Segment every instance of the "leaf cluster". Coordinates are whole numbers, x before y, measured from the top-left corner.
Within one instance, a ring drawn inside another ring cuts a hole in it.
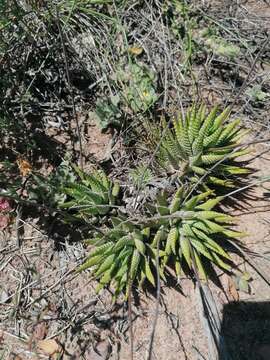
[[[198,106],[194,105],[187,112],[184,118],[180,115],[173,120],[173,128],[168,130],[162,142],[158,156],[158,160],[161,166],[169,173],[175,173],[181,178],[186,177],[193,182],[197,182],[200,177],[204,177],[204,184],[226,187],[235,187],[233,177],[249,173],[249,169],[241,165],[236,159],[248,153],[249,149],[239,149],[240,143],[247,131],[240,127],[240,120],[237,119],[231,122],[225,123],[230,114],[230,109],[228,108],[218,114],[218,106],[214,107],[207,115],[205,105]]]
[[[130,62],[130,63],[125,70],[119,70],[117,74],[118,81],[122,82],[122,94],[132,111],[136,113],[140,112],[145,111],[150,107],[157,101],[158,97],[155,90],[155,77],[152,71],[150,71],[147,67],[135,62]]]
[[[227,176],[248,173],[247,168],[231,164],[237,156],[243,155],[243,151],[233,152],[231,145],[236,145],[243,134],[243,130],[237,127],[238,121],[229,122],[225,125],[223,124],[228,118],[230,112],[228,108],[219,114],[216,107],[207,114],[204,104],[199,107],[194,105],[187,113],[184,119],[180,117],[174,120],[172,128],[162,142],[157,158],[164,168],[172,167],[178,171],[184,162],[185,170],[178,174],[180,179],[185,175],[186,182],[181,186],[179,181],[175,182],[173,191],[159,191],[141,206],[139,213],[129,214],[123,199],[124,187],[111,180],[100,170],[87,174],[77,169],[80,181],[66,187],[65,192],[70,199],[61,206],[76,213],[78,217],[86,219],[94,218],[100,226],[100,231],[93,231],[86,242],[90,247],[90,253],[79,269],[79,271],[90,269],[92,275],[99,283],[97,291],[101,290],[106,285],[114,289],[115,299],[122,291],[128,295],[130,285],[141,286],[145,281],[155,287],[158,274],[164,282],[174,273],[177,278],[184,272],[191,272],[199,279],[206,281],[210,275],[209,268],[217,267],[227,272],[231,272],[233,263],[227,246],[245,234],[233,230],[233,217],[220,211],[219,207],[225,197],[218,194],[220,188],[193,190],[193,177],[197,179],[217,163],[217,172],[210,173],[206,183],[213,185],[232,186],[227,183]],[[146,167],[142,166],[134,170],[135,178]],[[219,163],[226,155],[226,161]]]

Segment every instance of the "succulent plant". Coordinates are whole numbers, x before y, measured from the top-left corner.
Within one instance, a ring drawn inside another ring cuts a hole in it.
[[[154,74],[145,66],[131,62],[124,71],[120,69],[118,73],[118,78],[124,86],[123,89],[122,94],[128,104],[134,113],[143,112],[147,110],[157,101],[158,97],[155,90],[156,86],[156,80]]]
[[[164,214],[166,209],[172,215],[177,215],[180,211],[187,216],[173,216],[170,221],[166,229],[166,238],[161,247],[165,252],[162,263],[164,267],[169,263],[174,266],[176,275],[179,276],[185,262],[191,271],[196,269],[201,279],[207,279],[207,272],[204,267],[205,261],[206,260],[224,270],[230,271],[231,267],[230,265],[231,259],[229,253],[224,248],[224,239],[242,237],[244,234],[230,229],[234,218],[221,212],[213,210],[222,200],[223,196],[208,198],[213,192],[212,190],[194,196],[187,200],[185,198],[183,188],[179,188],[170,203],[163,196],[163,205],[161,209],[159,206],[159,213]]]
[[[77,166],[75,169],[80,178],[80,182],[69,183],[64,189],[64,191],[71,199],[60,206],[63,208],[69,209],[77,212],[77,217],[84,218],[94,215],[106,215],[113,207],[119,194],[120,187],[117,182],[114,183],[109,180],[105,173],[101,170],[94,171],[91,175],[81,171]]]
[[[93,276],[100,281],[96,290],[99,291],[107,284],[111,284],[115,291],[115,298],[121,291],[125,291],[127,297],[129,287],[134,283],[141,285],[147,279],[155,287],[155,273],[157,249],[152,246],[150,242],[151,236],[151,228],[143,225],[136,225],[122,217],[112,218],[113,226],[104,235],[100,235],[85,242],[94,245],[94,249],[90,253],[88,257],[79,269],[80,271],[91,268]],[[165,252],[159,251],[159,257]]]
[[[181,177],[188,176],[190,180],[196,181],[200,176],[206,176],[205,182],[226,187],[234,187],[232,176],[235,175],[247,174],[250,170],[241,166],[235,159],[247,153],[247,150],[234,150],[240,145],[240,141],[246,132],[240,126],[240,120],[235,120],[224,125],[230,113],[229,107],[218,115],[218,106],[214,107],[206,116],[206,107],[202,104],[199,108],[194,104],[183,119],[181,116],[173,120],[173,130],[169,129],[161,144],[158,156],[158,160],[162,167],[166,169],[169,173],[175,173]]]

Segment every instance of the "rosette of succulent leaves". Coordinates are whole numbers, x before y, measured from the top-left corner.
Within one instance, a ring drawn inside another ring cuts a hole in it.
[[[240,120],[237,119],[231,122],[227,121],[230,114],[229,108],[218,114],[218,106],[215,107],[206,115],[206,108],[203,104],[199,106],[194,105],[189,109],[184,117],[180,115],[172,121],[173,125],[172,129],[167,130],[161,144],[157,159],[162,168],[169,174],[177,175],[181,179],[188,179],[188,181],[196,183],[199,178],[203,177],[203,185],[205,189],[212,186],[221,186],[226,188],[235,187],[234,179],[244,174],[248,174],[250,170],[239,163],[238,158],[248,153],[248,149],[241,149],[240,142],[248,131],[240,127]]]
[[[247,169],[232,163],[236,157],[242,155],[243,151],[233,151],[234,146],[244,131],[237,128],[238,121],[223,126],[223,121],[228,118],[229,110],[227,109],[218,116],[216,107],[205,117],[205,107],[193,108],[188,112],[185,122],[182,118],[175,121],[173,129],[163,143],[159,156],[164,167],[171,166],[178,170],[184,162],[186,181],[182,187],[175,181],[174,190],[167,193],[163,190],[158,193],[155,199],[148,199],[140,214],[128,215],[122,210],[125,205],[124,194],[119,183],[111,180],[100,170],[87,174],[77,169],[80,180],[67,186],[65,192],[69,198],[62,206],[80,219],[96,225],[86,242],[90,247],[88,256],[80,267],[79,271],[88,269],[98,282],[97,291],[108,286],[113,289],[115,299],[122,293],[128,294],[131,286],[141,286],[145,281],[155,287],[158,275],[164,281],[173,275],[178,279],[182,272],[190,271],[202,280],[206,280],[213,268],[217,267],[227,272],[231,271],[233,265],[229,252],[234,242],[244,234],[233,230],[233,217],[222,212],[218,208],[224,197],[217,194],[218,188],[214,190],[207,189],[194,192],[192,178],[202,174],[226,155],[226,161],[217,165],[218,170],[207,178],[208,183],[228,186],[226,176],[247,173]]]

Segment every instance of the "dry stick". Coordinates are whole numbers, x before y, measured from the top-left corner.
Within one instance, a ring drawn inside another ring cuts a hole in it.
[[[266,139],[262,139],[254,140],[240,144],[234,144],[223,147],[222,149],[229,148],[233,149],[234,148],[239,148],[251,145],[253,145],[257,144],[270,142],[270,138],[264,138]],[[267,152],[270,150],[265,151]]]
[[[21,240],[20,225],[21,220],[22,210],[23,209],[19,202],[18,204],[17,202],[16,211],[16,219],[15,223],[16,235],[16,242],[17,248],[19,248],[21,244]],[[21,197],[25,189],[27,183],[31,176],[31,173],[23,182],[22,186],[19,192],[18,196]]]
[[[60,270],[54,270],[51,272],[47,274],[40,277],[39,280],[39,281],[44,280],[45,279],[49,277],[55,273],[56,273],[62,270],[62,268],[58,269]],[[38,280],[35,280],[30,283],[29,283],[20,289],[20,291],[23,291],[30,288],[31,286],[36,284],[38,281]],[[6,298],[6,302],[7,301],[13,298],[16,294],[16,292],[14,292]],[[0,271],[4,268],[2,267],[1,266]],[[10,258],[11,259],[7,261],[13,260],[12,259],[14,258]]]
[[[207,14],[199,7],[200,8],[197,8],[202,15],[206,18],[213,22],[216,25],[222,29],[229,34],[238,41],[249,51],[249,49],[245,42],[239,37],[236,36],[233,31],[232,31],[227,28],[222,24],[218,21],[216,20],[211,16],[210,16]]]
[[[171,124],[172,120],[171,118],[162,132],[160,140],[157,145],[145,168],[140,177],[139,180],[138,184],[139,184],[137,192],[134,203],[134,208],[135,210],[136,206],[139,194],[143,181],[144,176],[151,163],[152,163],[156,155],[169,128]],[[184,117],[184,112],[182,102],[180,97],[178,93],[177,94],[178,100],[180,105],[182,117]],[[165,54],[168,60],[170,58],[170,54],[166,43],[165,41],[164,44],[166,48],[166,54]],[[169,64],[172,71],[174,83],[177,85],[172,66],[171,61]],[[162,27],[163,33],[165,37],[164,27]],[[160,18],[162,14],[160,12]],[[167,60],[166,63],[167,65]]]
[[[218,354],[221,360],[231,360],[225,341],[221,334],[221,322],[216,303],[214,299],[213,295],[208,285],[201,284],[199,288],[198,288],[200,305],[203,324],[207,333],[209,349],[209,359],[217,360]]]
[[[75,118],[77,134],[79,142],[80,154],[80,166],[82,170],[83,168],[83,160],[82,156],[83,152],[82,147],[82,142],[81,137],[80,130],[77,113],[75,105],[73,88],[71,84],[69,67],[67,54],[66,47],[64,42],[64,38],[62,30],[59,19],[59,14],[57,6],[56,8],[57,24],[59,32],[64,55],[65,67],[68,84],[72,102],[72,109],[74,120]]]
[[[128,286],[128,314],[129,324],[130,342],[130,360],[132,360],[134,359],[133,355],[134,351],[134,336],[133,331],[132,314],[132,280]]]
[[[234,190],[229,193],[225,195],[224,194],[224,198],[229,197],[239,192],[243,191],[247,189],[258,185],[266,182],[270,181],[270,176],[264,176],[259,179],[260,180],[255,181],[252,183],[242,187],[239,189]]]
[[[157,283],[157,287],[155,309],[154,319],[150,339],[149,347],[148,356],[147,360],[151,360],[152,358],[153,345],[156,327],[157,325],[158,316],[160,297],[160,283],[159,264],[159,238],[157,244],[156,263]]]
[[[19,204],[17,204],[16,211],[15,229],[16,237],[16,242],[17,248],[20,248],[21,244],[21,238],[20,225],[22,213],[22,206]]]
[[[232,108],[236,103],[239,98],[248,85],[248,82],[255,67],[259,59],[266,47],[269,42],[270,38],[270,34],[269,34],[259,51],[256,56],[252,64],[249,72],[247,76],[240,89],[236,95],[235,98],[230,106]]]

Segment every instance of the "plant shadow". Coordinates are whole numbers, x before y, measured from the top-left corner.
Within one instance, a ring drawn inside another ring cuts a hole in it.
[[[223,309],[223,316],[220,335],[220,344],[225,343],[226,347],[226,353],[224,352],[224,348],[220,345],[219,353],[219,360],[270,360],[270,302],[249,302],[241,301],[239,302],[231,302],[225,305]]]
[[[269,192],[265,192],[263,195],[266,199],[270,199],[270,190]]]

